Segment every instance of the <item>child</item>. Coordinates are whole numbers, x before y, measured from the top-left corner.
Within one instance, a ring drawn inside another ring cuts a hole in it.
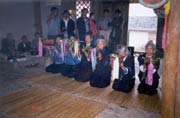
[[[65,49],[65,65],[62,72],[62,75],[65,76],[72,78],[72,77],[76,77],[77,73],[79,70],[79,65],[80,61],[79,56],[80,58],[79,49],[79,44],[77,39],[76,41],[74,37],[71,37],[70,40],[67,41]]]
[[[157,93],[157,90],[156,90],[158,86],[159,82],[159,77],[157,69],[158,71],[159,65],[160,63],[158,58],[156,57],[155,56],[155,46],[153,42],[151,41],[150,41],[146,44],[145,49],[146,53],[143,53],[145,54],[139,56],[138,58],[139,64],[139,69],[140,71],[138,75],[140,80],[140,83],[138,87],[138,91],[139,93],[143,93],[149,95],[153,95]]]
[[[84,45],[82,50],[81,53],[81,59],[80,68],[79,73],[78,71],[76,78],[75,76],[75,80],[82,82],[86,82],[89,81],[91,73],[92,73],[91,59],[90,54],[91,56],[91,50],[93,47],[92,42],[91,44],[92,40],[90,34],[86,34],[85,39],[85,45]]]
[[[46,72],[59,73],[61,73],[62,69],[64,65],[63,48],[62,50],[63,40],[59,37],[57,37],[56,40],[56,44],[53,46],[47,47],[49,51],[50,55],[52,55],[53,59],[53,64],[52,64],[47,67],[46,68]]]
[[[118,45],[117,48],[117,52],[116,50],[118,61],[119,59],[119,65],[117,66],[119,69],[119,73],[118,78],[114,80],[113,86],[112,88],[119,91],[125,92],[127,93],[131,91],[134,86],[135,80],[135,73],[134,62],[134,58],[130,53],[127,47],[122,45]],[[115,66],[117,65],[112,65]]]
[[[90,85],[93,87],[97,87],[102,88],[106,87],[110,85],[111,72],[111,68],[109,64],[109,53],[107,49],[105,48],[106,44],[105,40],[101,39],[98,39],[97,41],[97,45],[95,49],[92,51],[91,55],[92,67],[93,71],[90,77]]]

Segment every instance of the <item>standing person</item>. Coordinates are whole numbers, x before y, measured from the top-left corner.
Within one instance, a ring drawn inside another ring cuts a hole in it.
[[[48,29],[48,39],[54,39],[54,41],[59,34],[60,36],[60,20],[59,13],[59,9],[55,7],[52,7],[51,10],[51,12],[49,16],[47,21]]]
[[[98,31],[96,23],[94,16],[94,14],[92,11],[90,14],[90,22],[89,27],[90,25],[90,31],[92,35],[93,41],[92,42],[94,46],[95,46],[97,39]]]
[[[133,55],[131,55],[127,47],[123,45],[118,45],[116,53],[117,53],[117,56],[119,64],[118,66],[114,64],[113,66],[117,66],[119,71],[118,75],[119,77],[114,80],[113,87],[111,87],[115,90],[124,92],[128,93],[129,92],[133,89],[135,81],[135,70],[134,59]]]
[[[160,62],[159,62],[160,60],[156,57],[155,56],[155,44],[151,41],[150,41],[146,44],[145,48],[145,52],[147,52],[143,54],[138,57],[139,65],[139,70],[140,70],[138,75],[140,82],[139,86],[138,87],[138,92],[141,94],[153,95],[157,93],[158,83],[159,85],[159,79],[160,77],[157,70],[159,69]]]
[[[77,25],[76,23],[77,29],[78,32],[77,32],[79,40],[81,41],[85,41],[85,37],[86,33],[88,33],[90,31],[89,26],[89,18],[87,17],[88,9],[87,8],[83,8],[81,11],[81,18],[80,16],[77,20]]]
[[[4,54],[11,55],[15,50],[15,40],[12,33],[7,33],[6,38],[2,39],[2,44],[1,42],[2,46],[2,49],[1,49]]]
[[[123,25],[123,21],[122,12],[118,9],[116,10],[115,11],[115,16],[112,21],[112,25],[111,38],[111,46],[112,52],[114,52],[117,45],[118,44],[122,44],[123,42],[122,41],[122,37]]]
[[[18,51],[23,53],[26,52],[30,52],[31,48],[31,42],[29,41],[28,40],[26,35],[23,35],[21,39],[22,40],[18,45]]]
[[[70,18],[69,13],[66,9],[63,13],[63,18],[60,23],[61,33],[62,31],[62,37],[66,39],[72,37],[70,36],[75,36],[75,32],[74,34],[75,30],[75,25],[74,21]]]
[[[106,41],[107,47],[109,45],[109,41],[111,30],[111,24],[112,20],[109,16],[109,10],[107,9],[105,9],[103,13],[104,13],[104,16],[100,18],[98,23],[99,31],[99,35],[102,35]]]

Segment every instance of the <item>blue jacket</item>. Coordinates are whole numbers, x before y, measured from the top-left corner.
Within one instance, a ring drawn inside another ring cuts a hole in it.
[[[54,47],[56,48],[59,53],[57,54],[53,49],[52,51],[53,63],[56,64],[63,64],[64,63],[62,58],[62,54],[60,46],[57,44],[55,44]]]
[[[69,50],[65,55],[65,64],[70,65],[75,65],[80,63],[80,61],[77,56],[73,56]]]

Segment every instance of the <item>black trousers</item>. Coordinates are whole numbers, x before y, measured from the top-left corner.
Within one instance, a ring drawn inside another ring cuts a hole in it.
[[[114,90],[121,91],[126,93],[130,92],[133,88],[135,83],[135,78],[129,78],[131,79],[126,79],[122,80],[118,79],[115,79],[112,87]]]
[[[141,93],[146,94],[151,96],[157,93],[157,87],[151,86],[145,83],[145,81],[144,81],[140,83],[137,90],[138,90],[138,93],[143,94]],[[159,81],[155,81],[158,83],[159,83]]]
[[[64,64],[53,64],[49,65],[48,68],[47,66],[45,70],[47,71],[45,72],[57,73],[61,73],[61,72],[63,68]]]
[[[76,77],[79,70],[79,64],[75,65],[67,65],[65,64],[62,71],[61,72],[62,75],[65,76],[69,77],[70,78]]]
[[[110,80],[111,76],[111,72],[106,72],[108,73],[102,72],[93,72],[90,77],[90,85],[93,87],[103,88],[109,86],[110,84],[111,78]]]

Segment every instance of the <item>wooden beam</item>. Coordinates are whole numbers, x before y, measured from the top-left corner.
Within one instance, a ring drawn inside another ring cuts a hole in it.
[[[171,8],[170,21],[168,25],[169,25],[167,44],[166,46],[165,53],[164,63],[163,74],[162,99],[162,107],[161,111],[162,115],[162,118],[179,118],[180,116],[179,110],[180,108],[180,99],[179,95],[180,91],[180,70],[178,67],[178,66],[180,63],[180,38],[179,34],[180,30],[180,14],[178,13],[180,9],[180,1],[178,0],[172,0]]]

